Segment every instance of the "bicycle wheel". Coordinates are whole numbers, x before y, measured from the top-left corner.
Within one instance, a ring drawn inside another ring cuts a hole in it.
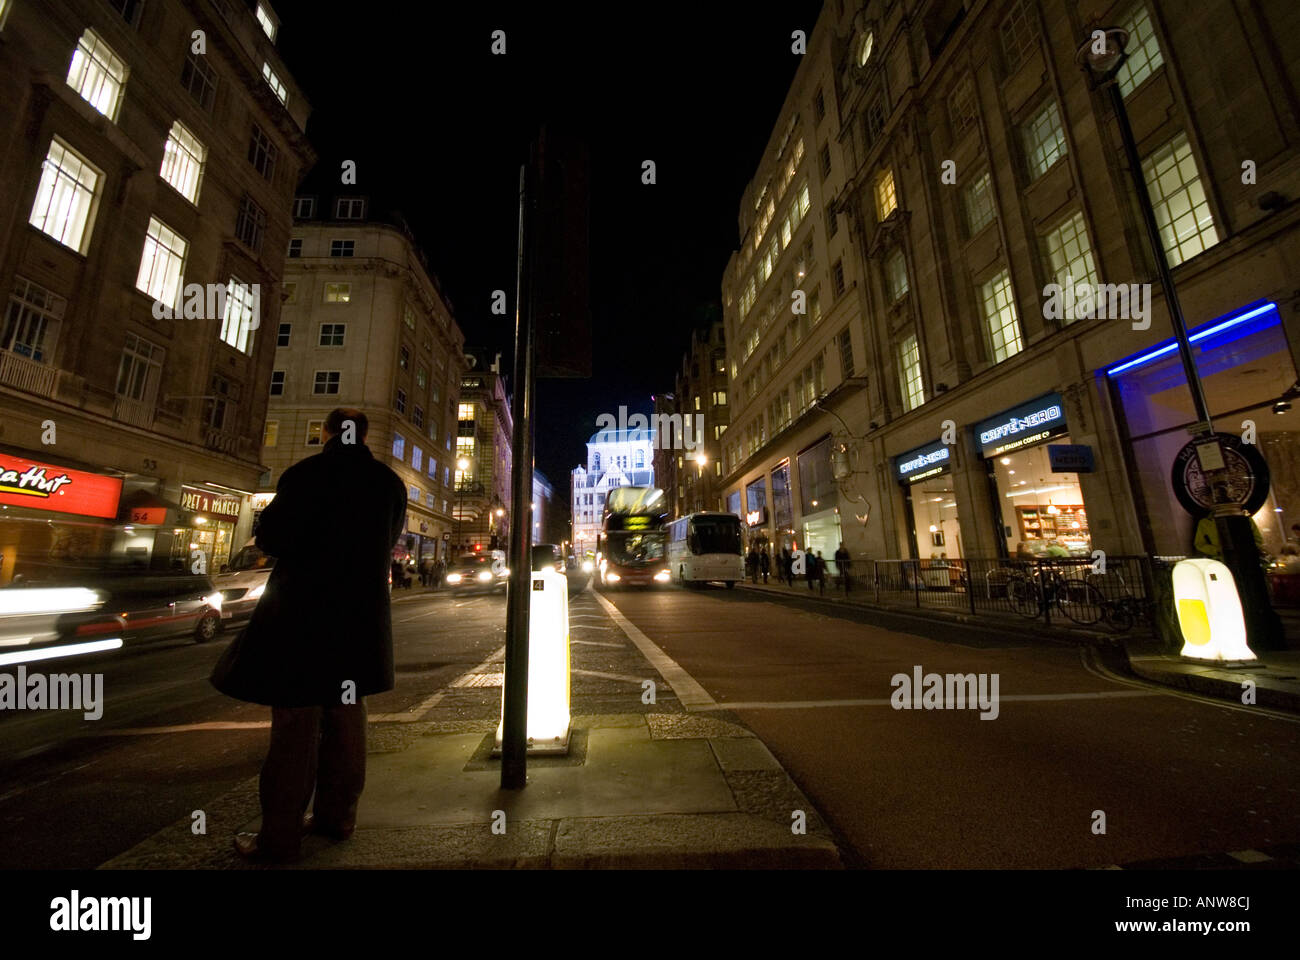
[[[1100,590],[1088,582],[1077,580],[1065,580],[1060,583],[1056,592],[1056,605],[1059,611],[1072,621],[1081,625],[1091,625],[1101,620],[1104,612],[1104,598]]]
[[[1116,632],[1123,633],[1132,629],[1136,621],[1136,617],[1127,600],[1108,601],[1103,608],[1103,617],[1107,626]]]
[[[1025,577],[1019,577],[1008,581],[1007,586],[1007,593],[1014,611],[1029,619],[1038,617],[1042,611],[1041,592],[1036,582]]]

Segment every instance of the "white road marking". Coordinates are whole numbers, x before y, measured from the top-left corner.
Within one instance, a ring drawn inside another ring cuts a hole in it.
[[[627,682],[639,685],[643,683],[647,678],[616,674],[606,673],[575,668],[571,670],[572,674]]]
[[[686,709],[728,709],[718,705],[702,686],[619,611],[615,605],[598,593],[595,598],[609,615],[661,675],[676,694],[679,700]]]
[[[376,714],[369,717],[369,722],[415,722],[419,720],[441,701],[446,694],[448,688],[455,685],[463,677],[469,674],[482,673],[493,663],[499,661],[504,655],[506,646],[502,645],[485,660],[453,681],[448,687],[436,692],[405,713]]]
[[[149,727],[135,727],[101,730],[87,736],[144,736],[157,734],[227,730],[269,729],[272,724],[268,721],[218,721],[198,722],[189,724]]]
[[[711,706],[695,708],[704,710],[773,709],[808,709],[830,707],[891,706],[891,698],[877,699],[854,699],[803,701],[735,702],[715,703]],[[1082,693],[999,695],[998,702],[1023,702],[1091,700],[1162,696],[1162,692],[1139,690],[1126,691],[1111,691]]]
[[[594,641],[575,639],[571,639],[571,644],[579,644],[624,649],[626,644]]]

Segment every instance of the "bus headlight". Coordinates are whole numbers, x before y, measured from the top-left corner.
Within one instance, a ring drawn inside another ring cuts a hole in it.
[[[594,570],[594,563],[590,560],[584,560],[582,564],[582,571],[589,573]]]
[[[610,572],[606,574],[606,580],[609,582],[618,582],[622,579],[618,574]]]
[[[654,580],[660,582],[668,582],[670,579],[670,570],[664,569],[655,574]]]

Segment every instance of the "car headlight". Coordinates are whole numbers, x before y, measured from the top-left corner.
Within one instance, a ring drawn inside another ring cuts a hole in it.
[[[614,573],[607,573],[606,580],[612,582],[618,582],[622,579],[618,574]]]
[[[477,579],[482,582],[486,582],[491,580],[493,575],[490,571],[482,571],[477,574]]]
[[[254,588],[246,595],[246,599],[258,599],[265,593],[266,584],[262,583]]]
[[[454,584],[459,583],[462,579],[462,575],[458,573],[451,573],[446,576],[446,582]]]
[[[582,571],[590,573],[594,570],[594,565],[592,561],[587,560],[582,563]]]
[[[655,574],[654,579],[659,582],[667,582],[670,578],[670,572],[665,569]]]
[[[204,602],[216,609],[219,612],[222,608],[222,596],[220,592],[216,592],[203,598]]]

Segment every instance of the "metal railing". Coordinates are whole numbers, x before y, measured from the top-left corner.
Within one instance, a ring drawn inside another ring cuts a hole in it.
[[[0,350],[0,383],[25,391],[49,397],[54,395],[58,376],[58,368],[48,364],[38,362],[6,350]]]
[[[147,429],[153,426],[155,408],[153,403],[141,401],[118,395],[114,399],[113,418],[131,425]]]

